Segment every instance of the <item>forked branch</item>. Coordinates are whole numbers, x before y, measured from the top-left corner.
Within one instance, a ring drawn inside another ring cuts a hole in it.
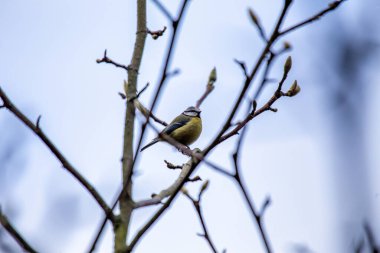
[[[212,251],[212,252],[216,253],[218,252],[214,243],[211,238],[209,231],[206,225],[201,206],[201,202],[202,196],[209,184],[209,182],[207,179],[202,185],[198,195],[198,199],[193,198],[185,188],[181,188],[182,193],[191,201],[196,211],[203,230],[203,234],[197,234],[202,237],[206,240],[210,247]]]

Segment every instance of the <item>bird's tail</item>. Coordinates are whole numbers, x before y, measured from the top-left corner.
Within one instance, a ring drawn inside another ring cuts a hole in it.
[[[151,146],[160,141],[160,139],[156,138],[154,139],[149,143],[143,147],[141,148],[140,152],[141,152],[147,148]]]

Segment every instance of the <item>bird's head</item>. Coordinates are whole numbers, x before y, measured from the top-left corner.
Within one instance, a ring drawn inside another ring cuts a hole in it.
[[[184,115],[192,117],[200,117],[201,110],[200,109],[193,106],[191,106],[187,108],[183,113]]]

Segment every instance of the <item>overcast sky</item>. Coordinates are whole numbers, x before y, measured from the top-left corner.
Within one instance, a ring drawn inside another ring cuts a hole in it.
[[[335,153],[332,143],[340,131],[330,125],[334,111],[325,100],[327,84],[318,82],[325,74],[324,68],[335,58],[337,41],[329,35],[350,31],[352,40],[368,35],[379,41],[378,33],[366,35],[366,30],[374,26],[375,18],[368,18],[364,28],[359,21],[380,9],[376,0],[348,1],[337,10],[319,21],[293,33],[285,38],[293,47],[292,51],[278,59],[270,77],[279,80],[286,57],[292,55],[293,65],[286,87],[296,78],[303,91],[295,98],[284,98],[276,104],[277,113],[267,112],[251,122],[242,155],[243,177],[258,208],[267,196],[271,196],[272,202],[265,215],[265,226],[275,252],[295,252],[304,246],[314,252],[348,252],[364,237],[358,227],[365,219],[371,224],[375,233],[380,236],[379,217],[379,164],[379,86],[366,85],[365,137],[369,184],[364,207],[358,206],[345,189],[360,188],[362,180],[356,185],[339,186],[336,179],[345,176],[333,172]],[[120,185],[123,123],[125,106],[118,94],[126,77],[124,72],[109,65],[100,65],[95,62],[107,48],[109,57],[121,63],[128,64],[132,53],[135,34],[135,1],[94,1],[2,0],[0,4],[0,85],[19,108],[33,120],[42,114],[41,127],[67,157],[89,181],[93,183],[109,204]],[[203,129],[201,137],[192,147],[204,148],[215,135],[231,108],[242,84],[243,75],[233,59],[243,60],[251,67],[263,45],[247,14],[247,8],[252,7],[256,11],[269,34],[282,6],[282,1],[242,1],[195,0],[191,2],[180,33],[171,69],[180,69],[180,74],[169,80],[156,110],[160,118],[169,121],[197,100],[204,90],[210,70],[215,66],[218,74],[217,87],[202,105]],[[39,139],[5,110],[0,110],[0,203],[4,211],[35,248],[43,252],[85,252],[103,216],[103,212],[92,198],[61,166]],[[234,182],[201,165],[196,172],[200,177],[211,181],[202,204],[206,221],[218,250],[227,249],[227,252],[265,252],[256,227]],[[195,234],[202,231],[191,202],[179,195],[170,209],[146,235],[136,248],[136,252],[209,252],[206,242]],[[171,184],[179,173],[165,168],[164,158],[179,165],[188,159],[166,144],[160,143],[144,151],[134,179],[134,198],[139,199],[145,198]],[[140,89],[149,81],[151,85],[141,98],[142,103],[149,104],[157,82],[169,36],[168,32],[157,40],[147,39],[139,80]],[[295,1],[285,21],[285,27],[300,21],[326,7],[329,1]],[[231,155],[237,138],[231,138],[212,152],[209,159],[226,168],[232,168]],[[148,28],[154,31],[170,25],[157,8],[148,0]],[[132,234],[148,220],[157,207],[150,207],[133,212]],[[98,252],[111,252],[113,245],[112,231],[110,225],[98,247]],[[379,74],[372,70],[380,66],[376,60],[369,62],[365,80],[374,84],[380,82]],[[258,102],[262,104],[270,97],[276,87],[269,84]],[[173,1],[162,2],[175,14],[178,4]],[[201,184],[193,183],[187,187],[195,194]],[[145,142],[156,135],[150,130]],[[355,204],[340,207],[340,201]],[[339,82],[339,76],[327,81]],[[363,7],[373,5],[373,9]]]

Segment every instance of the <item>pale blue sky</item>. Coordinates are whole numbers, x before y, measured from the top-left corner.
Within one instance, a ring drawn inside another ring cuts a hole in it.
[[[0,85],[20,108],[33,120],[42,115],[41,126],[66,156],[109,202],[119,187],[124,105],[117,92],[121,91],[125,72],[108,65],[97,65],[95,60],[102,57],[104,49],[108,49],[108,55],[116,61],[128,64],[132,52],[135,32],[135,1],[91,1],[3,0],[0,4]],[[270,77],[281,78],[282,64],[290,53],[293,58],[293,68],[286,83],[286,88],[297,78],[303,90],[298,97],[283,99],[277,103],[278,113],[266,113],[253,121],[245,143],[242,159],[243,174],[256,206],[260,206],[266,196],[270,195],[273,201],[265,216],[265,224],[275,252],[294,252],[294,244],[304,244],[314,252],[346,252],[361,235],[347,235],[342,241],[342,228],[361,223],[362,219],[375,220],[380,217],[367,209],[358,215],[359,207],[347,206],[352,212],[338,209],[336,195],[345,197],[341,201],[351,202],[349,196],[336,194],[337,185],[332,178],[334,154],[330,143],[339,129],[332,129],[328,122],[335,110],[327,110],[325,83],[318,83],[318,77],[324,75],[323,67],[334,54],[323,49],[327,42],[333,49],[336,42],[328,36],[327,30],[356,29],[358,36],[363,36],[363,30],[357,24],[364,11],[363,6],[376,1],[348,1],[333,14],[285,38],[294,46],[294,50],[279,59]],[[204,132],[193,147],[205,147],[213,137],[234,102],[243,77],[240,68],[233,62],[234,58],[245,61],[251,67],[263,45],[248,18],[247,7],[252,7],[259,15],[268,33],[278,15],[283,1],[238,1],[197,0],[191,1],[175,52],[172,69],[180,68],[181,74],[169,80],[156,111],[161,118],[168,121],[194,102],[202,93],[210,71],[215,65],[218,73],[216,88],[203,105]],[[42,252],[85,252],[103,215],[95,202],[60,165],[41,142],[7,112],[0,110],[0,149],[17,139],[19,143],[13,157],[5,167],[0,166],[1,180],[0,204],[31,243]],[[229,252],[264,252],[256,228],[234,183],[202,165],[195,173],[212,182],[204,197],[204,214],[217,248]],[[180,195],[171,208],[147,234],[136,248],[136,252],[209,252],[207,244],[195,234],[202,230],[190,202]],[[165,144],[158,144],[143,152],[143,159],[138,165],[134,196],[138,199],[145,198],[167,186],[175,179],[178,173],[166,169],[162,159],[181,164],[188,159]],[[365,90],[370,98],[366,117],[368,152],[372,184],[369,200],[374,212],[380,210],[378,158],[379,141],[379,88],[372,84]],[[147,81],[153,85],[140,97],[142,102],[149,103],[157,80],[169,32],[158,40],[147,39],[139,80],[141,88]],[[285,27],[305,18],[325,7],[329,1],[310,1],[295,1],[286,19]],[[210,159],[225,167],[231,167],[230,155],[235,145],[234,138],[219,146],[211,155]],[[156,30],[169,25],[156,7],[148,0],[148,28]],[[156,208],[145,208],[133,214],[132,233],[144,223]],[[113,245],[110,226],[99,246],[98,252],[110,252]],[[260,104],[272,94],[274,86],[269,85],[263,94]],[[379,82],[378,73],[371,71],[367,76],[374,84]],[[166,0],[164,4],[174,13],[177,5]],[[195,193],[200,185],[192,184],[187,187]],[[146,141],[154,136],[154,131],[149,131]],[[380,227],[373,227],[379,236]]]

